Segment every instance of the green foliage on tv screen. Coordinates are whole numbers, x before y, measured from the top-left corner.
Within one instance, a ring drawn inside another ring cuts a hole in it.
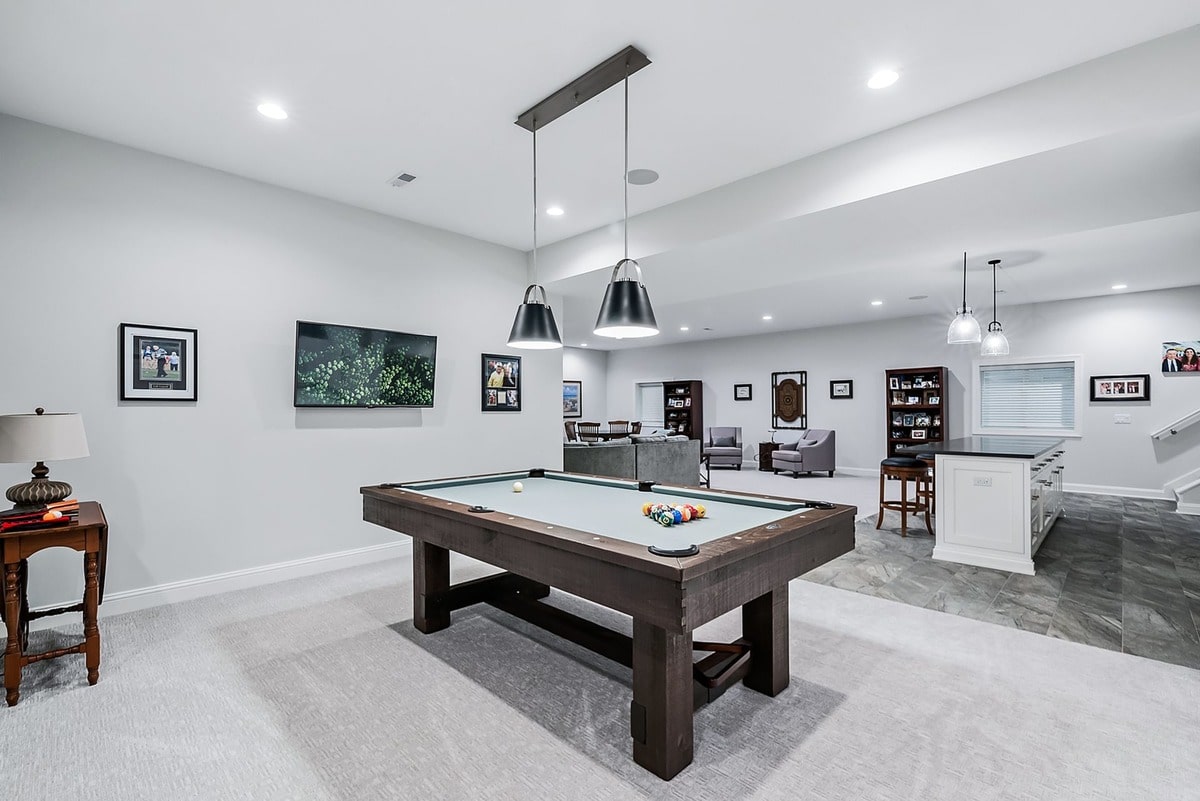
[[[433,406],[436,338],[385,331],[301,322],[298,327],[295,385],[295,406]]]

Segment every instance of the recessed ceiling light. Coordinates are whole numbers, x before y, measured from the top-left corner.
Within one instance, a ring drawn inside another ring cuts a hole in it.
[[[919,294],[920,295],[909,296],[909,300],[917,301],[927,299],[929,295]]]
[[[689,331],[689,327],[687,326],[681,326],[679,330],[684,332]]]
[[[648,185],[656,182],[659,178],[659,174],[652,169],[638,168],[629,171],[627,175],[628,182],[633,185]]]
[[[899,77],[898,73],[893,70],[887,69],[877,71],[867,82],[868,87],[874,89],[879,89],[888,87],[896,83]]]
[[[562,216],[564,212],[563,208],[559,206],[551,206],[546,209],[546,214],[550,216]]]
[[[767,314],[762,316],[762,320],[767,321],[769,321],[773,319],[772,315]]]
[[[871,306],[879,306],[883,305],[883,301],[881,300],[875,300],[871,301]]]
[[[585,348],[589,346],[588,343],[582,343],[581,342],[580,347],[585,347]]]
[[[1127,288],[1129,286],[1126,284],[1112,284],[1112,290],[1122,290]]]
[[[264,116],[276,120],[283,120],[288,118],[288,114],[282,107],[275,103],[269,102],[264,102],[257,106],[258,112]]]

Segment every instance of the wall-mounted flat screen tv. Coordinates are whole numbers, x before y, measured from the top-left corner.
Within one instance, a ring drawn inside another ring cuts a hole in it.
[[[294,403],[295,407],[433,407],[437,337],[368,328],[302,321],[298,321],[296,337]]]

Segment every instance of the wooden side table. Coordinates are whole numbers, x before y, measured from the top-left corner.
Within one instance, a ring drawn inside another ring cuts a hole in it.
[[[772,471],[771,461],[773,452],[779,448],[782,443],[774,442],[758,442],[758,458],[760,471]]]
[[[107,523],[99,502],[81,502],[77,521],[70,524],[27,529],[0,533],[4,575],[4,619],[7,629],[7,642],[4,657],[4,679],[7,705],[17,705],[22,670],[27,664],[81,652],[85,657],[89,686],[98,681],[100,660],[100,635],[97,620],[98,607],[102,600],[106,561]],[[48,547],[67,547],[84,553],[85,592],[82,603],[29,613],[26,594],[27,559],[35,553]],[[71,612],[83,612],[84,642],[64,648],[33,654],[26,652],[29,620]]]

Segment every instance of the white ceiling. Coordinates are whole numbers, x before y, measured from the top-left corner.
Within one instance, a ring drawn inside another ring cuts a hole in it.
[[[1146,0],[1098,5],[1092,0],[1041,2],[922,0],[854,3],[702,0],[551,2],[380,3],[369,0],[300,4],[286,0],[219,0],[188,4],[125,0],[86,4],[0,0],[0,111],[521,249],[531,246],[530,135],[512,123],[518,113],[627,44],[639,46],[654,63],[630,79],[631,165],[660,171],[658,184],[631,188],[631,214],[685,206],[694,196],[892,128],[1200,23],[1196,0]],[[775,219],[641,254],[664,333],[654,344],[680,339],[678,325],[691,324],[690,338],[757,333],[768,311],[778,329],[951,310],[959,292],[954,254],[969,248],[975,268],[999,256],[1004,304],[1098,294],[1119,277],[1135,290],[1195,283],[1200,139],[1194,117],[1130,120],[1131,133],[1075,136],[1076,144],[1026,156],[786,219]],[[538,217],[541,245],[607,230],[621,215],[621,94],[618,87],[548,126],[539,136],[540,205],[562,204],[564,217]],[[607,270],[548,281],[550,290],[565,296],[564,330],[569,344],[615,345],[589,336]],[[901,71],[901,81],[884,92],[865,88],[868,75],[885,64]],[[257,115],[255,105],[267,99],[282,103],[292,117],[277,123]],[[1149,90],[1143,78],[1119,80],[1103,92],[1128,96]],[[418,177],[402,190],[386,184],[400,170]],[[1068,96],[1060,104],[1102,103],[1106,98]],[[1020,94],[1006,108],[1020,116]],[[873,309],[866,294],[886,301]]]

